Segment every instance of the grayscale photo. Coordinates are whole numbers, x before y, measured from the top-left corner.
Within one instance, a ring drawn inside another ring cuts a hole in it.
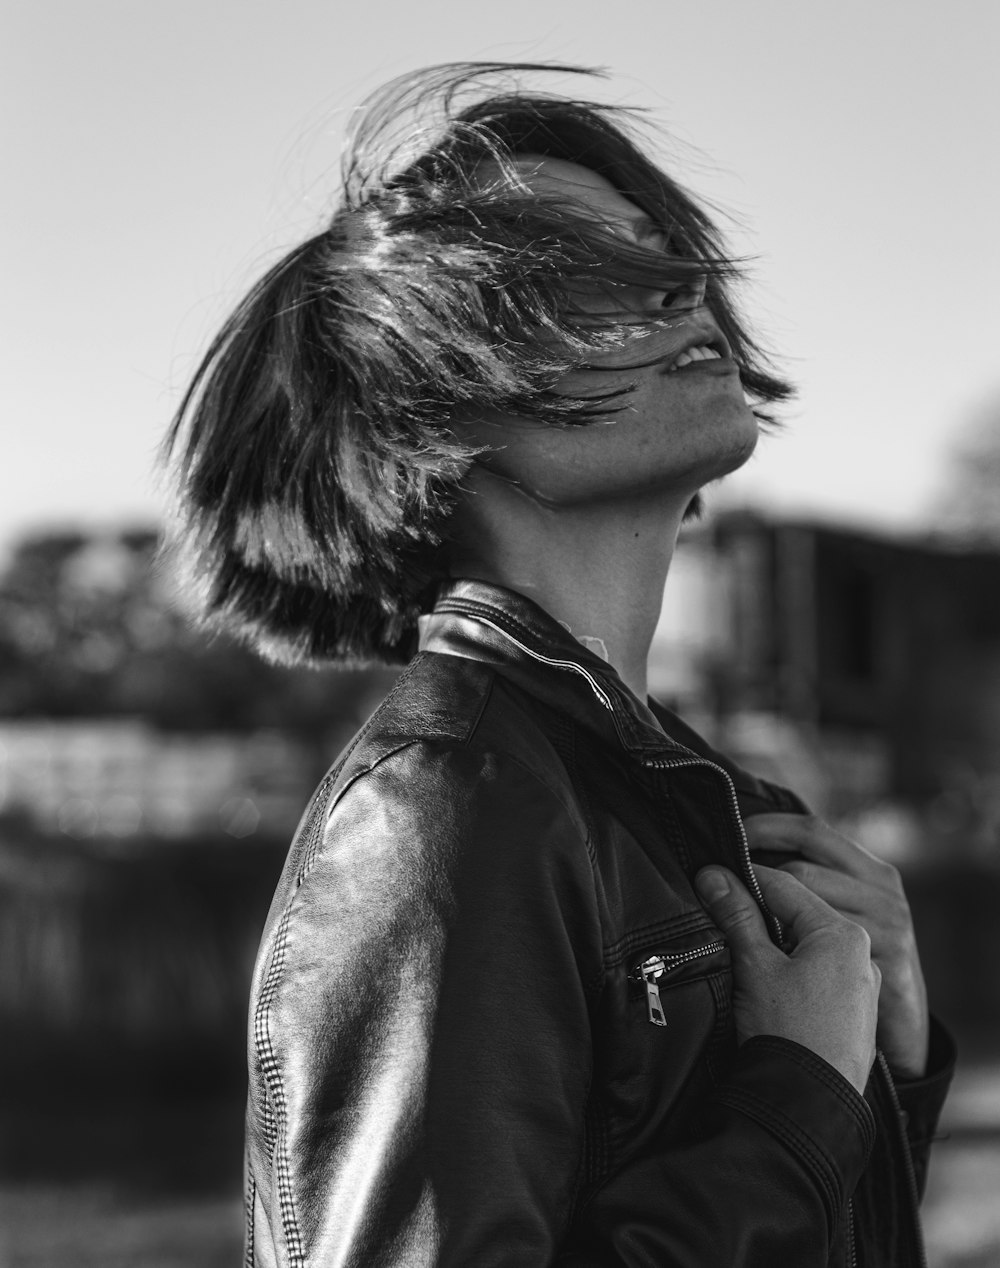
[[[990,5],[669,5],[536,4],[340,7],[309,0],[153,8],[59,0],[9,13],[7,51],[6,399],[0,541],[0,1266],[14,1268],[1000,1268],[1000,288],[997,64],[1000,10]]]

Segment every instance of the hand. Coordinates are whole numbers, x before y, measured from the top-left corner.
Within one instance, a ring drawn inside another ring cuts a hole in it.
[[[738,1040],[742,1041],[757,1034],[774,1035],[797,1041],[833,1066],[862,1093],[874,1061],[880,975],[870,956],[870,940],[860,925],[848,920],[796,880],[780,871],[764,867],[755,868],[766,902],[786,927],[792,948],[788,954],[771,943],[760,908],[736,875],[715,866],[701,870],[694,883],[717,925],[727,938],[733,958],[733,1007]]]
[[[921,1077],[926,1071],[929,1036],[927,996],[910,912],[898,869],[846,838],[814,816],[776,813],[750,817],[745,824],[751,852],[767,851],[770,860],[776,852],[787,854],[787,860],[778,864],[781,871],[791,875],[844,916],[863,926],[871,938],[872,956],[882,976],[877,1039],[893,1073],[905,1078]]]

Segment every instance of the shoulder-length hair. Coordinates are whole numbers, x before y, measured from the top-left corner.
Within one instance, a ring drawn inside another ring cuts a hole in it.
[[[583,426],[627,406],[629,383],[611,393],[571,396],[556,391],[558,380],[603,348],[619,347],[661,320],[654,315],[637,323],[580,312],[567,298],[573,281],[605,289],[641,285],[671,293],[706,277],[706,301],[732,348],[744,389],[762,421],[771,421],[769,407],[792,394],[744,325],[730,294],[739,270],[704,208],[649,159],[628,132],[628,111],[587,101],[519,91],[487,92],[489,76],[554,69],[592,75],[581,68],[463,62],[394,80],[370,101],[346,153],[341,201],[326,227],[286,255],[255,284],[214,338],[181,403],[164,443],[178,490],[171,536],[205,623],[233,632],[276,662],[403,662],[416,650],[416,617],[428,608],[447,569],[442,542],[459,483],[478,451],[462,435],[462,421],[489,409],[552,426]],[[630,244],[577,205],[529,191],[515,160],[526,153],[574,161],[602,175],[652,221],[661,239],[657,246]],[[439,115],[434,128],[413,130],[432,107]],[[410,134],[402,145],[392,137],[409,120]]]

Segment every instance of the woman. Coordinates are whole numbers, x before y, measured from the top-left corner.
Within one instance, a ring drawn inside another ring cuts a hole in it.
[[[678,530],[705,485],[745,462],[772,407],[790,395],[745,326],[729,293],[738,271],[704,210],[634,144],[610,107],[520,92],[488,92],[489,76],[544,68],[473,64],[439,68],[389,86],[367,113],[346,165],[343,200],[328,226],[278,264],[244,300],[208,352],[170,433],[181,487],[179,533],[201,587],[204,614],[278,660],[407,662],[397,686],[321,783],[298,829],[264,932],[252,988],[247,1129],[247,1265],[289,1265],[909,1265],[923,1262],[916,1205],[953,1057],[948,1039],[931,1021],[899,875],[810,816],[797,798],[736,768],[646,694],[646,659]],[[752,868],[747,838],[780,866]],[[412,120],[435,105],[440,119],[412,134]],[[407,147],[393,145],[392,130],[410,127]]]

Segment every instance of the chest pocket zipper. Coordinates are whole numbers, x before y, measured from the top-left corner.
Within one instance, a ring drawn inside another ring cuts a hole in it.
[[[726,945],[725,940],[718,940],[677,954],[653,955],[639,962],[628,976],[630,980],[638,982],[644,986],[647,1006],[648,1020],[656,1026],[667,1026],[667,1022],[660,995],[660,988],[666,975],[685,964],[723,950]]]

